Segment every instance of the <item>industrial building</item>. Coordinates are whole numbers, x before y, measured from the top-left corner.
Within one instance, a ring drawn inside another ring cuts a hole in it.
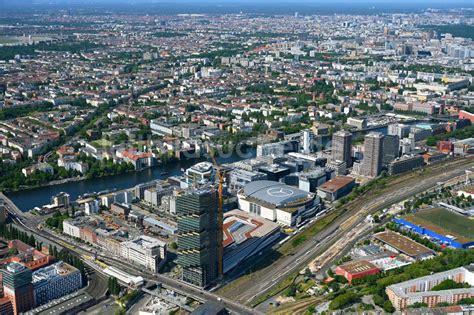
[[[344,176],[337,176],[330,180],[319,187],[318,186],[317,192],[318,196],[324,199],[332,202],[350,193],[355,186],[356,185],[354,177]]]
[[[224,214],[223,229],[224,263],[223,261],[224,273],[225,273],[237,266],[243,261],[257,254],[262,250],[279,239],[280,235],[280,227],[278,224],[258,216],[239,210],[232,210]]]
[[[434,251],[414,241],[409,238],[397,233],[390,231],[384,231],[374,235],[374,238],[378,241],[384,244],[387,249],[394,252],[398,252],[417,260],[421,259],[425,259],[434,256]]]
[[[376,274],[380,272],[380,269],[376,266],[368,261],[364,260],[360,260],[358,261],[352,261],[339,266],[336,268],[335,273],[344,277],[350,282],[352,282],[352,280],[362,278],[367,276]]]
[[[445,302],[451,304],[455,304],[462,299],[474,297],[474,288],[464,288],[436,291],[432,291],[433,287],[446,280],[452,280],[458,283],[466,283],[473,287],[474,283],[474,274],[470,268],[461,267],[446,271],[391,285],[386,288],[386,292],[394,307],[400,312],[409,306],[416,303],[424,303],[430,308],[435,306],[440,303]]]
[[[320,208],[320,201],[315,194],[311,193],[277,182],[264,180],[253,182],[245,186],[238,194],[238,198],[239,208],[244,211],[287,226],[294,226],[305,219],[315,215]]]
[[[121,243],[121,257],[122,257],[129,261],[142,266],[147,269],[153,272],[157,272],[162,263],[166,260],[166,243],[162,241],[155,238],[144,235],[132,240]]]

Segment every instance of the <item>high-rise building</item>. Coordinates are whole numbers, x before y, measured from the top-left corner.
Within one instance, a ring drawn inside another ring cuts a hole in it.
[[[371,177],[375,177],[379,175],[381,171],[383,159],[383,141],[384,135],[380,133],[374,132],[366,135],[364,141],[364,157],[362,165],[362,175]]]
[[[313,138],[313,134],[311,130],[309,129],[305,129],[307,130],[303,130],[302,135],[302,145],[303,153],[308,154],[311,152],[311,143]]]
[[[387,165],[392,161],[399,157],[399,137],[395,135],[388,135],[383,137],[383,165]]]
[[[332,160],[337,161],[346,162],[346,167],[351,167],[352,165],[351,149],[352,143],[352,133],[345,131],[339,131],[334,133],[332,139]]]
[[[34,299],[32,281],[32,271],[19,263],[13,262],[1,270],[4,290],[4,296],[10,299],[13,307],[13,311],[15,315],[31,310],[35,306]]]
[[[195,189],[185,190],[176,197],[176,209],[178,233],[177,237],[178,253],[178,263],[182,268],[183,275],[182,276],[183,281],[202,287],[206,287],[218,277],[219,259],[219,249],[223,238],[219,231],[218,224],[218,192],[213,186],[205,186]]]

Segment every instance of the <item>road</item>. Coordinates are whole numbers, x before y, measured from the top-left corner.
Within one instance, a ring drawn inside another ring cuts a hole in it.
[[[249,281],[232,290],[228,297],[242,304],[250,304],[258,298],[271,290],[275,286],[292,274],[299,271],[310,261],[323,253],[334,241],[345,237],[360,223],[364,221],[368,214],[372,214],[393,204],[404,200],[411,196],[435,186],[439,181],[446,181],[455,176],[462,175],[466,169],[474,165],[474,160],[468,159],[459,159],[431,166],[417,176],[404,175],[394,181],[395,183],[367,202],[371,196],[364,196],[345,206],[346,211],[312,239],[306,242],[288,255],[284,256],[270,266],[254,273]]]
[[[239,314],[259,314],[259,312],[224,297],[219,296],[216,294],[188,284],[182,281],[170,278],[163,275],[150,273],[129,263],[99,254],[96,256],[106,263],[133,274],[137,276],[141,276],[148,281],[155,281],[166,287],[182,293],[197,300],[211,301],[221,305],[233,312]],[[20,225],[23,229],[28,231],[56,246],[63,248],[58,237],[44,230],[37,229],[38,217],[33,216],[28,213],[24,213],[19,209],[4,195],[0,193],[0,199],[3,199],[7,207],[8,211],[16,223]],[[82,255],[93,256],[97,253],[72,245],[67,249],[81,258]]]
[[[231,296],[223,297],[218,295],[190,285],[181,281],[157,274],[151,274],[126,263],[106,256],[97,255],[109,264],[141,276],[149,280],[154,280],[169,288],[196,298],[215,302],[238,314],[255,314],[260,312],[243,305],[250,303],[267,292],[290,275],[300,270],[310,261],[327,250],[333,241],[344,237],[356,226],[364,220],[367,215],[406,199],[411,196],[435,186],[438,182],[446,181],[453,177],[461,175],[474,164],[474,160],[463,159],[448,162],[429,167],[427,171],[415,176],[401,176],[395,183],[381,192],[368,202],[366,201],[368,196],[364,196],[345,206],[346,211],[312,239],[306,242],[288,255],[284,256],[270,266],[255,273],[250,281],[232,291]],[[58,246],[62,246],[54,236],[36,228],[38,218],[22,212],[4,196],[0,195],[2,199],[6,198],[6,205],[10,212],[24,228]],[[78,255],[92,255],[96,253],[76,247],[68,250]]]

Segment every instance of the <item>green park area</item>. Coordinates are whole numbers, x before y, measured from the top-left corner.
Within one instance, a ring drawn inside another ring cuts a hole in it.
[[[464,243],[474,239],[474,221],[463,215],[455,213],[443,208],[431,208],[418,211],[409,215],[405,216],[406,220],[420,226],[422,226],[432,231],[442,235],[450,235],[456,237],[457,240]]]

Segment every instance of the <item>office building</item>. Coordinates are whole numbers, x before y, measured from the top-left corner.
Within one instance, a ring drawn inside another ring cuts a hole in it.
[[[270,164],[272,165],[263,166],[259,168],[259,172],[265,174],[268,180],[274,181],[278,181],[283,178],[287,175],[290,174],[290,168],[282,166],[278,164]]]
[[[379,175],[381,171],[382,167],[383,157],[383,134],[373,132],[375,133],[370,133],[365,136],[364,147],[364,158],[362,164],[362,170],[361,168],[362,175],[370,177],[375,177]]]
[[[99,212],[100,204],[99,206],[99,201],[95,199],[90,199],[92,200],[86,200],[88,201],[84,202],[84,211],[86,215],[92,215]]]
[[[114,198],[114,202],[120,204],[122,204],[131,205],[133,201],[133,195],[131,191],[123,191],[115,194]]]
[[[61,261],[51,265],[40,269],[34,272],[32,276],[33,280],[32,280],[35,302],[36,306],[42,305],[48,302],[79,290],[82,286],[82,275],[78,269]]]
[[[201,162],[192,166],[186,170],[186,181],[187,187],[182,187],[184,188],[191,187],[194,183],[199,184],[204,184],[209,182],[213,182],[215,177],[215,172],[212,163],[206,162]]]
[[[392,161],[399,157],[399,137],[395,135],[388,135],[383,137],[383,165],[387,165]]]
[[[287,141],[282,141],[274,143],[262,144],[257,145],[257,151],[256,155],[257,157],[266,156],[281,156],[290,152],[297,152],[298,150],[299,145],[299,141],[289,140],[285,140]]]
[[[337,176],[322,185],[318,187],[317,192],[318,196],[324,199],[332,202],[350,193],[356,184],[354,178],[347,176]]]
[[[230,189],[236,191],[234,190],[238,190],[242,188],[249,183],[254,181],[267,179],[267,174],[261,172],[255,171],[249,171],[241,169],[235,169],[229,172],[229,179]]]
[[[415,142],[413,138],[404,138],[406,139],[401,139],[400,142],[399,147],[400,145],[400,151],[401,155],[409,154],[413,152],[415,149]]]
[[[70,203],[70,195],[64,192],[60,192],[52,197],[51,200],[51,204],[57,207],[63,207],[61,206],[68,207],[69,207]]]
[[[345,162],[347,167],[351,167],[352,165],[351,149],[352,143],[352,134],[349,132],[343,131],[339,131],[334,133],[332,139],[332,160],[335,161]]]
[[[410,127],[409,125],[399,124],[392,124],[388,126],[388,129],[387,134],[393,136],[398,136],[400,140],[401,139],[408,137],[408,136],[410,132]]]
[[[121,256],[132,263],[140,265],[144,267],[144,268],[153,272],[157,272],[162,262],[166,261],[166,243],[158,239],[144,235],[132,240],[121,243]]]
[[[424,140],[433,134],[431,129],[429,128],[412,127],[411,126],[409,136],[407,136],[415,141],[413,142],[416,142]]]
[[[21,264],[13,262],[1,270],[2,276],[4,296],[10,299],[13,307],[13,313],[16,315],[30,310],[35,306],[34,299],[32,281],[32,271]]]
[[[388,171],[389,175],[393,175],[398,174],[409,171],[414,169],[419,168],[424,166],[424,160],[423,156],[419,155],[415,156],[404,156],[392,161],[388,165]]]
[[[367,120],[364,118],[357,118],[351,117],[347,119],[347,125],[355,127],[360,130],[368,128],[367,127]]]
[[[182,268],[182,280],[200,287],[205,287],[212,283],[218,276],[219,255],[218,251],[222,241],[222,235],[219,235],[218,221],[218,194],[216,189],[211,186],[192,189],[181,192],[176,198],[176,209],[178,232],[177,240],[178,250],[178,257],[177,262]]]
[[[313,138],[313,134],[311,130],[309,129],[307,129],[302,131],[302,149],[303,153],[308,154],[311,152],[311,146]]]

